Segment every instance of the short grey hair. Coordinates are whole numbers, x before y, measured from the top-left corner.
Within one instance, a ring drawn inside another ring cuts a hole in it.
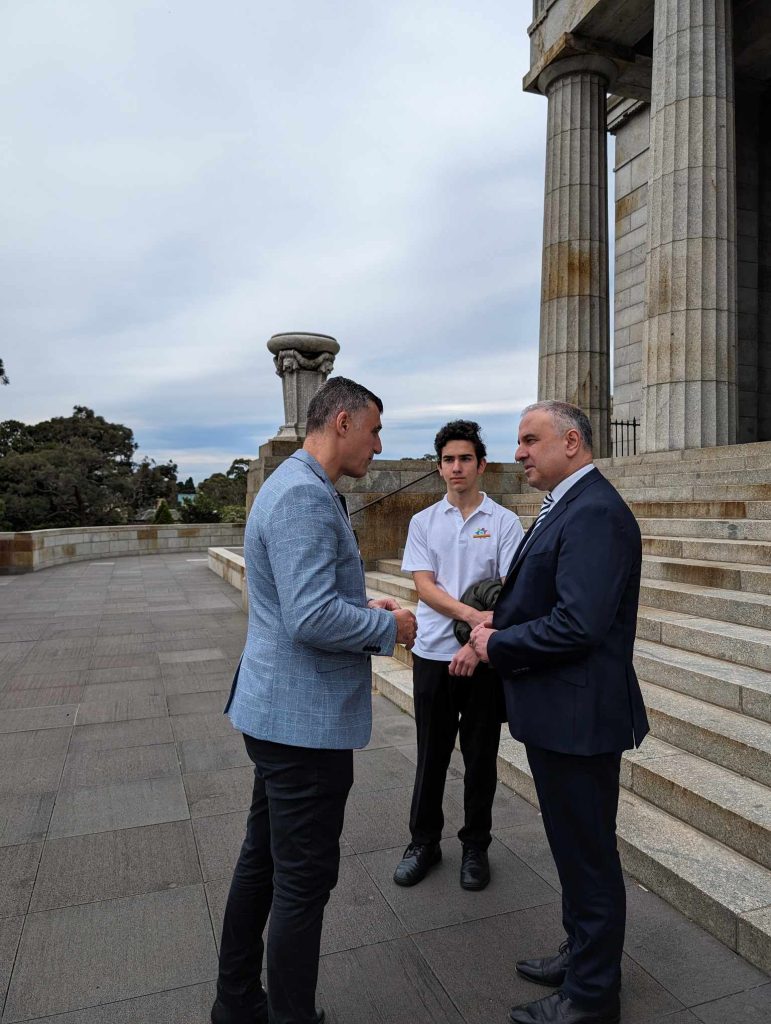
[[[573,429],[577,430],[586,449],[591,453],[593,445],[592,427],[588,418],[581,408],[572,404],[553,400],[544,400],[527,406],[522,412],[522,416],[530,412],[541,410],[549,412],[557,429],[562,431],[563,436],[568,430]]]
[[[365,387],[345,377],[334,377],[327,380],[318,390],[311,400],[308,407],[306,430],[308,434],[320,431],[343,410],[352,415],[365,408],[369,403],[373,403],[382,414],[383,402]]]

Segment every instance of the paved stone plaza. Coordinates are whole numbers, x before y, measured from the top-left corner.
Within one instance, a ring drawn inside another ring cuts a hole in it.
[[[241,740],[220,712],[246,631],[239,593],[209,572],[203,554],[127,557],[65,566],[26,576],[0,577],[0,1003],[3,1023],[44,1019],[52,1024],[206,1024],[213,995],[218,928],[249,802],[251,773]],[[415,890],[395,888],[390,877],[404,845],[414,762],[413,721],[378,696],[370,748],[356,754],[356,782],[346,817],[340,880],[326,915],[318,1000],[332,1024],[505,1024],[509,1005],[544,994],[513,974],[517,957],[552,951],[561,939],[558,885],[535,808],[503,789],[496,802],[491,887],[482,893],[463,892],[458,885],[460,844],[448,837],[442,864]],[[771,1018],[771,980],[650,893],[628,879],[629,914],[622,999],[624,1022],[766,1024]],[[447,837],[453,836],[462,814],[462,783],[457,759],[446,797]]]

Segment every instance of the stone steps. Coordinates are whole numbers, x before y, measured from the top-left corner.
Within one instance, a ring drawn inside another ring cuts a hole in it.
[[[721,622],[712,618],[672,611],[657,607],[641,605],[638,610],[637,638],[667,646],[767,672],[771,661],[771,635],[768,630],[726,622]]]
[[[710,561],[692,558],[670,557],[664,555],[644,554],[641,574],[644,578],[684,584],[771,596],[771,565],[755,565],[751,563],[739,565],[732,561]],[[410,580],[411,573],[401,570],[401,559],[382,559],[377,562],[377,572]],[[769,555],[771,558],[771,546],[769,546]]]
[[[644,554],[642,565],[642,576],[647,578],[734,591],[740,591],[766,595],[771,595],[771,565],[755,565],[751,563],[739,565],[732,561],[711,561],[700,559],[669,557],[660,555]]]
[[[639,679],[676,692],[681,693],[771,724],[771,673],[691,651],[683,650],[642,639],[638,636],[635,646],[635,666]]]
[[[618,824],[619,846],[625,868],[641,881],[757,965],[768,970],[771,964],[771,874],[768,868],[770,818],[768,788],[660,740],[647,738],[640,751],[628,752],[622,762],[622,790]],[[500,780],[537,806],[537,802],[523,746],[504,734],[499,748],[498,765]],[[411,671],[394,658],[376,658],[372,676],[379,691],[409,713],[414,714]],[[715,833],[711,836],[695,827],[695,821]],[[732,841],[728,846],[719,837]]]
[[[727,623],[733,623],[767,630],[771,628],[771,596],[766,594],[731,590],[658,579],[643,578],[640,588],[640,603],[651,607],[705,617]]]
[[[652,536],[647,534],[642,536],[643,554],[685,559],[706,560],[764,566],[771,566],[771,543],[764,541],[740,540],[713,540],[688,536],[682,537]]]
[[[635,516],[645,518],[663,518],[686,519],[698,518],[717,519],[771,519],[771,501],[740,501],[712,500],[694,501],[656,500],[647,498],[643,500],[631,500],[626,502]],[[528,495],[506,495],[503,503],[518,514],[532,517],[538,514],[541,502],[534,497],[535,491]]]
[[[767,787],[771,784],[771,725],[684,694],[642,681],[641,686],[652,732],[655,737],[755,781]]]
[[[720,540],[771,541],[771,520],[689,519],[645,517],[637,519],[642,535],[649,536]]]

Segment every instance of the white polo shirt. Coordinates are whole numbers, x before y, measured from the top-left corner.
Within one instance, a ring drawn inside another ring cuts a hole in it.
[[[479,507],[464,521],[461,512],[444,497],[441,501],[418,513],[411,519],[402,565],[404,571],[430,571],[434,573],[435,583],[457,600],[472,585],[484,579],[503,576],[507,572],[524,532],[517,515],[495,502],[483,493],[483,499]],[[417,608],[418,635],[413,650],[418,656],[431,660],[450,661],[460,647],[454,635],[452,620],[419,601]]]

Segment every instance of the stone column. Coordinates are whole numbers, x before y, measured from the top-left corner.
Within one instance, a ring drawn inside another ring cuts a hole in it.
[[[273,335],[267,344],[268,349],[273,354],[276,373],[282,378],[285,421],[276,435],[279,440],[303,441],[306,433],[307,410],[311,399],[330,374],[334,364],[334,357],[339,351],[339,344],[333,337],[318,334],[292,333]]]
[[[562,59],[541,72],[537,86],[548,98],[548,114],[538,393],[539,398],[565,401],[581,406],[591,421],[595,440],[594,453],[597,458],[609,456],[609,345],[606,103],[608,89],[615,79],[615,66],[605,58],[588,56]]]
[[[642,373],[642,449],[649,451],[712,446],[736,442],[736,234],[733,69],[731,0],[656,0],[655,8],[650,137],[650,169],[646,271],[646,313]]]

